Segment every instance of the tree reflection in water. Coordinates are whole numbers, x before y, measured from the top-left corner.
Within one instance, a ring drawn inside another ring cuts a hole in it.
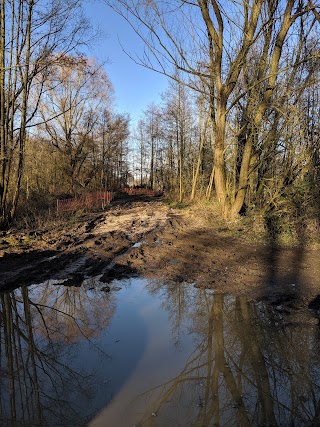
[[[95,290],[95,284],[78,287],[55,286],[51,283],[18,289],[11,293],[0,294],[0,424],[6,426],[73,426],[85,425],[93,416],[95,411],[115,398],[108,406],[104,425],[108,425],[108,407],[122,409],[117,419],[124,415],[129,404],[134,422],[125,425],[174,427],[179,426],[283,426],[320,425],[319,412],[320,355],[318,341],[318,329],[302,311],[292,311],[287,315],[269,305],[249,302],[244,298],[213,293],[209,290],[196,290],[189,285],[151,282],[146,283],[148,295],[142,282],[128,287],[119,300],[123,306],[112,338],[118,337],[120,328],[123,345],[113,347],[113,355],[119,356],[119,363],[113,360],[114,381],[111,397],[107,399],[108,389],[96,385],[102,381],[101,374],[108,375],[108,356],[97,348],[97,341],[109,348],[110,342],[102,339],[115,309],[115,294]],[[155,384],[154,388],[134,397],[146,388],[146,384]],[[97,372],[90,371],[88,361],[97,365]],[[94,359],[94,348],[105,359]],[[175,353],[180,355],[173,364],[172,344]],[[168,317],[171,329],[161,324]],[[151,332],[167,331],[160,338]],[[161,359],[149,349],[160,351]],[[150,304],[151,310],[145,310],[144,304]],[[158,323],[154,329],[151,322],[155,319]],[[162,345],[152,345],[159,338]],[[95,397],[100,391],[99,406]],[[160,374],[152,378],[158,367]],[[167,317],[159,307],[160,301]],[[139,412],[140,423],[135,421]],[[162,314],[157,317],[158,307]],[[144,332],[146,337],[138,339]]]
[[[209,290],[194,291],[182,284],[166,285],[166,291],[155,282],[148,286],[149,292],[162,295],[164,308],[168,311],[173,327],[173,336],[176,343],[184,325],[188,324],[189,333],[196,336],[195,348],[179,375],[139,396],[133,404],[142,401],[146,402],[144,414],[138,425],[189,426],[283,426],[320,425],[320,355],[318,345],[318,327],[292,315],[285,320],[282,314],[273,308],[262,303],[253,303],[240,296],[236,297],[220,294],[215,294]],[[151,413],[158,416],[153,421]]]
[[[0,424],[8,426],[31,426],[58,425],[69,426],[84,425],[93,414],[82,415],[81,404],[84,400],[89,408],[96,380],[93,372],[88,372],[74,366],[77,352],[81,341],[90,340],[102,331],[109,323],[115,308],[113,297],[94,290],[87,290],[82,287],[74,287],[54,286],[49,283],[17,289],[11,293],[0,294],[0,373]],[[104,358],[109,356],[101,351]]]

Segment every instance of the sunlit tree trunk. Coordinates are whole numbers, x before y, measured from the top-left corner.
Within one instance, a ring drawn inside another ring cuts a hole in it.
[[[190,200],[193,201],[195,197],[197,187],[202,159],[204,145],[206,141],[208,124],[209,118],[209,113],[205,118],[205,114],[203,105],[202,105],[199,112],[199,122],[200,140],[198,154],[196,161],[195,171],[194,171],[191,191]]]

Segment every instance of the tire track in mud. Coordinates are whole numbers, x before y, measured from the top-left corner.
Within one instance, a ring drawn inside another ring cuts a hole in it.
[[[103,282],[108,284],[112,279],[131,276],[137,273],[135,267],[132,262],[120,262],[130,256],[131,252],[141,251],[140,247],[150,239],[150,235],[158,235],[168,224],[170,220],[170,209],[160,201],[153,201],[149,203],[131,201],[123,204],[116,205],[105,213],[89,219],[83,223],[77,224],[71,229],[60,230],[55,233],[51,232],[43,235],[41,247],[37,249],[24,251],[20,253],[5,253],[0,260],[0,286],[2,290],[10,290],[20,286],[41,283],[47,280],[60,281],[69,286],[80,286],[87,279],[95,275],[100,275]]]
[[[247,295],[252,299],[265,298],[278,301],[282,294],[293,293],[299,297],[315,297],[320,294],[320,274],[319,251],[306,248],[279,248],[275,251],[274,246],[261,242],[250,242],[230,233],[228,228],[220,228],[219,223],[215,225],[205,223],[198,214],[193,218],[191,213],[172,210],[159,200],[139,201],[131,200],[112,205],[105,213],[92,213],[73,221],[73,227],[61,226],[57,230],[37,231],[39,238],[27,247],[24,243],[19,246],[10,248],[6,242],[10,240],[5,236],[2,245],[0,235],[0,289],[9,290],[19,286],[40,283],[50,279],[61,280],[65,285],[80,286],[89,278],[101,277],[98,282],[108,284],[113,280],[140,274],[145,277],[169,279],[175,282],[186,282],[202,288],[211,288],[218,292]],[[23,240],[17,233],[16,241]]]

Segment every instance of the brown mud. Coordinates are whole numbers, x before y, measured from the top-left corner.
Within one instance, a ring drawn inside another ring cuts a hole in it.
[[[190,286],[211,288],[220,293],[244,294],[248,299],[259,300],[263,299],[281,307],[285,310],[307,305],[315,311],[320,311],[320,251],[303,245],[292,247],[280,247],[272,241],[268,243],[251,242],[241,236],[231,236],[224,227],[206,226],[192,214],[170,208],[158,198],[135,196],[114,202],[106,212],[89,213],[69,219],[68,223],[41,230],[8,232],[0,234],[0,290],[8,291],[20,286],[40,283],[50,279],[63,280],[65,285],[80,286],[85,278],[101,274],[101,281],[107,284],[113,280],[136,275],[147,277],[168,279],[178,282],[187,282]]]

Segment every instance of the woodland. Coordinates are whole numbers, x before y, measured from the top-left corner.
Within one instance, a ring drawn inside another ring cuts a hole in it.
[[[320,0],[100,0],[105,6],[105,14],[117,12],[143,42],[144,50],[133,54],[135,46],[128,46],[128,54],[136,64],[167,77],[168,85],[157,103],[149,104],[136,123],[116,108],[116,94],[104,64],[87,54],[97,37],[84,13],[82,0],[0,0],[0,385],[0,425],[13,425],[125,425],[320,425],[319,344],[320,304]],[[58,216],[58,200],[64,202],[103,192],[117,196],[122,190],[147,190],[144,195],[115,197],[107,209],[93,208]],[[133,413],[132,418],[112,424],[109,411],[114,402],[118,419]],[[185,358],[179,368],[177,356]],[[148,196],[160,192],[164,197]],[[285,242],[279,236],[293,238]]]
[[[319,109],[320,47],[319,43],[320,3],[309,0],[190,1],[126,0],[106,1],[106,14],[110,12],[110,7],[123,17],[144,42],[144,53],[131,57],[137,64],[168,76],[168,89],[162,94],[160,103],[149,105],[138,122],[132,124],[126,112],[118,113],[113,105],[116,95],[103,64],[84,55],[82,49],[94,36],[81,7],[81,0],[1,0],[0,17],[0,219],[1,229],[7,229],[15,220],[30,223],[38,216],[45,215],[54,209],[56,199],[78,196],[93,191],[116,191],[127,185],[163,191],[170,199],[180,203],[192,203],[198,200],[206,200],[207,206],[215,204],[222,217],[232,221],[240,216],[261,217],[272,233],[280,227],[293,227],[298,234],[307,228],[312,233],[319,231],[320,207],[320,130]]]

